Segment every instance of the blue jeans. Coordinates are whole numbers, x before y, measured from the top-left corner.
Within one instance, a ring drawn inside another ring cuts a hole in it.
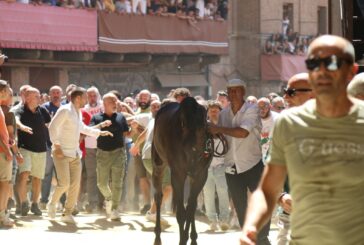
[[[88,201],[91,207],[93,208],[97,206],[102,206],[103,199],[101,194],[97,186],[97,182],[96,165],[97,167],[96,159],[96,155],[97,149],[87,148],[86,149],[86,155],[84,161],[85,161],[86,175],[86,191],[88,194]]]
[[[209,168],[207,180],[203,189],[204,196],[205,202],[206,214],[209,220],[212,222],[219,220],[219,221],[227,223],[229,220],[229,203],[228,188],[225,175],[225,168],[224,164],[217,165],[219,166]],[[215,205],[215,190],[216,190],[219,202],[219,217],[218,217]]]
[[[39,200],[43,203],[48,203],[49,199],[50,192],[51,188],[51,184],[53,175],[53,173],[55,170],[55,168],[53,160],[51,156],[51,149],[49,148],[46,153],[46,164],[45,173],[44,177],[42,181],[41,192],[41,200]]]
[[[282,213],[280,213],[278,217],[278,221],[277,225],[279,228],[279,230],[277,238],[277,245],[284,245],[289,244],[290,236],[290,216],[286,214]]]
[[[131,147],[132,143],[133,142],[129,142],[125,144],[126,154],[126,158],[125,175],[123,180],[123,184],[122,197],[121,199],[123,204],[124,202],[125,204],[126,200],[128,184],[127,179],[129,167],[129,165],[131,161],[131,155],[129,151]]]
[[[44,177],[42,181],[41,192],[41,197],[40,202],[44,203],[48,203],[49,202],[50,190],[51,192],[53,174],[57,175],[56,174],[56,171],[53,159],[51,155],[52,150],[50,149],[52,148],[47,148],[46,157],[46,162],[45,173]],[[66,195],[64,194],[63,194],[60,200],[63,205],[64,205],[66,199]]]

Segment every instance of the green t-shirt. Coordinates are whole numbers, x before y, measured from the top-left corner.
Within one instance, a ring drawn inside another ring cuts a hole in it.
[[[269,164],[285,165],[287,169],[293,202],[293,210],[291,217],[292,240],[290,244],[319,245],[348,244],[356,245],[364,243],[364,103],[356,101],[348,115],[340,118],[327,118],[317,115],[315,101],[313,100],[300,107],[290,109],[278,117],[274,127],[270,154],[267,160]]]

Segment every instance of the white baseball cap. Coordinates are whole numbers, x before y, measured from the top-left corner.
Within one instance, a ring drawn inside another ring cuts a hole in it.
[[[240,79],[232,79],[228,81],[227,88],[238,87],[244,87],[245,89],[246,85],[245,82]]]

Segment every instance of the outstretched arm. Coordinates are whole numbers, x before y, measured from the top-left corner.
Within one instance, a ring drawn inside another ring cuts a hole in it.
[[[238,127],[234,128],[222,127],[210,124],[209,127],[209,132],[215,135],[215,134],[219,134],[217,133],[228,135],[237,138],[245,138],[249,135],[249,131],[243,128]]]
[[[145,129],[138,137],[135,143],[131,148],[129,151],[133,156],[134,156],[138,155],[140,151],[140,147],[145,141],[147,133],[147,129]]]

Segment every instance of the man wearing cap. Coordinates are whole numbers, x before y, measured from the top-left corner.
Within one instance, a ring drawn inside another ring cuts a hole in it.
[[[259,180],[264,168],[259,140],[260,138],[261,124],[259,114],[259,109],[257,105],[248,103],[244,101],[245,91],[245,83],[239,79],[233,79],[228,82],[227,89],[230,105],[221,111],[219,118],[218,126],[210,125],[210,132],[214,134],[219,133],[224,134],[228,142],[229,148],[224,161],[226,168],[226,178],[229,189],[239,221],[241,227],[244,223],[247,204],[247,191],[254,191],[257,187]],[[269,221],[259,235],[259,244],[271,244],[267,238],[269,231]]]

